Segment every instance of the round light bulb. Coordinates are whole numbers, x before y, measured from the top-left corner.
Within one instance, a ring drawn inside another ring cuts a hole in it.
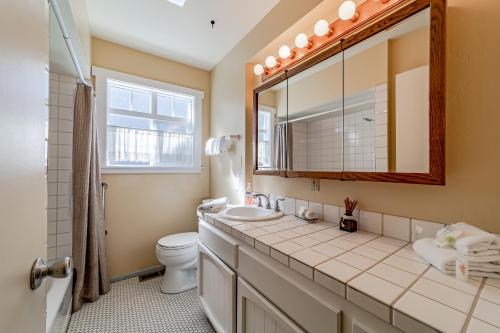
[[[264,67],[260,64],[256,64],[254,67],[254,73],[257,75],[262,75],[264,72]]]
[[[339,17],[343,20],[352,20],[356,15],[356,4],[351,0],[347,0],[349,1],[344,1],[339,8]]]
[[[265,59],[265,63],[268,68],[274,68],[276,66],[277,62],[276,58],[273,56],[269,56]]]
[[[314,31],[315,35],[320,36],[318,37],[324,36],[328,34],[330,30],[329,24],[326,20],[322,19],[317,22],[314,27]]]
[[[290,57],[291,56],[291,52],[290,48],[286,45],[284,45],[280,47],[279,51],[279,55],[282,59],[286,59]]]
[[[307,35],[304,33],[300,33],[300,34],[296,36],[295,41],[295,45],[299,48],[303,48],[307,46],[308,46],[309,42]]]

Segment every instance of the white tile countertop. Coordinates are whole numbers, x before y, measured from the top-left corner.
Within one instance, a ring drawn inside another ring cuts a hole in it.
[[[217,214],[201,214],[202,219],[285,265],[387,322],[405,331],[431,332],[435,331],[452,332],[500,332],[500,279],[472,278],[465,282],[461,281],[452,276],[441,273],[413,252],[412,244],[402,240],[364,231],[359,231],[351,234],[340,230],[336,224],[324,221],[308,223],[293,216],[285,216],[276,220],[260,222],[244,222],[225,220]]]

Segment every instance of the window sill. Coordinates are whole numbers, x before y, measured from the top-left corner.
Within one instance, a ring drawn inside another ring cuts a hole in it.
[[[199,168],[186,169],[166,168],[142,167],[101,167],[101,174],[199,174],[203,172],[203,167]]]

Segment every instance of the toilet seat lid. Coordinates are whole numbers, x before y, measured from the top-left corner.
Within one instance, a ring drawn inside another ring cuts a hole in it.
[[[172,249],[179,249],[193,246],[197,244],[198,240],[198,233],[194,232],[189,232],[185,233],[182,233],[170,235],[162,238],[157,242],[160,247]]]

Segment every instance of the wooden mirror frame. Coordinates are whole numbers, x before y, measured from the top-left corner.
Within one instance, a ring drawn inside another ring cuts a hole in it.
[[[356,30],[344,37],[342,44],[338,42],[301,61],[285,72],[279,73],[253,90],[253,155],[254,159],[253,168],[253,175],[269,175],[296,178],[330,179],[352,181],[369,181],[437,185],[445,185],[445,70],[446,28],[445,24],[446,0],[407,0],[383,17]],[[347,49],[427,8],[430,8],[430,45],[429,74],[429,173],[371,172],[353,172],[349,171],[335,172],[319,172],[280,170],[258,170],[258,134],[258,95],[269,88]]]

